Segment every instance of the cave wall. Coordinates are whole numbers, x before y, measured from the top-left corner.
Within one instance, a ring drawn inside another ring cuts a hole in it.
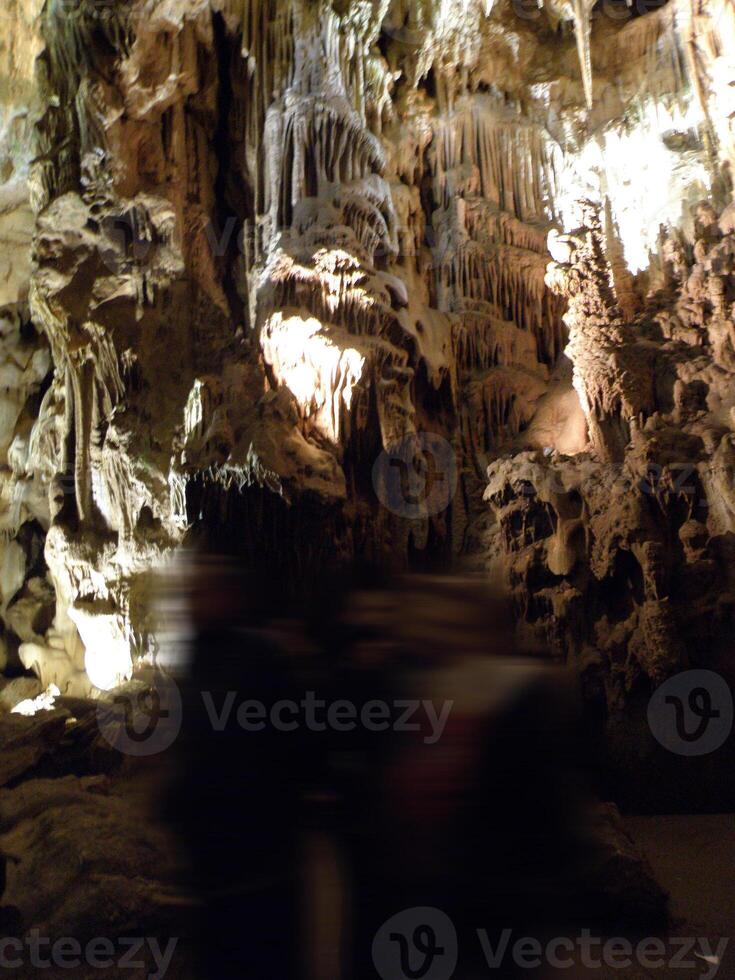
[[[566,655],[600,647],[594,631],[607,599],[575,613],[585,589],[612,578],[631,594],[626,610],[645,608],[617,646],[627,651],[637,630],[653,637],[677,595],[625,582],[654,574],[642,559],[626,579],[630,548],[590,530],[587,476],[638,458],[645,427],[696,428],[697,452],[713,474],[725,466],[732,350],[729,239],[693,206],[705,197],[720,212],[731,194],[733,23],[728,3],[675,0],[647,12],[499,2],[308,2],[304,0],[79,0],[47,0],[42,10],[11,7],[12,38],[25,31],[29,50],[4,49],[8,114],[35,105],[18,170],[24,192],[9,226],[26,236],[11,268],[26,305],[8,345],[29,360],[10,400],[25,407],[23,437],[8,451],[1,492],[8,503],[3,617],[12,660],[71,693],[99,693],[130,677],[135,662],[155,654],[149,607],[152,572],[193,540],[243,555],[293,584],[359,556],[397,564],[447,561],[463,552],[510,575],[520,614]],[[434,465],[438,445],[451,461],[458,481],[448,500],[397,495],[384,451],[421,475]],[[577,496],[547,502],[537,473],[511,521],[507,498],[527,465],[546,475],[558,458]],[[663,547],[666,567],[685,564],[679,506],[661,519],[663,542],[643,532],[645,514],[630,513],[639,540]],[[626,554],[621,573],[614,557],[597,563],[595,548]],[[726,536],[727,504],[719,503],[716,537]],[[18,420],[4,425],[10,447]]]
[[[28,448],[41,400],[53,374],[51,353],[40,326],[32,322],[29,307],[32,247],[35,219],[30,198],[29,177],[34,151],[34,128],[38,104],[33,65],[42,45],[39,28],[40,2],[10,3],[4,6],[0,56],[0,621],[0,668],[18,665],[18,647],[23,638],[31,639],[34,621],[39,630],[50,626],[48,603],[53,601],[53,592],[47,580],[43,551],[49,520],[47,494],[41,478],[25,474]]]

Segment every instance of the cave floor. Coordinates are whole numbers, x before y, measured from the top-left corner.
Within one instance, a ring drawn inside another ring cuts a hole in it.
[[[166,781],[166,765],[160,756],[138,761],[107,777],[71,775],[69,768],[96,770],[89,752],[69,752],[90,725],[82,716],[74,725],[59,711],[28,718],[5,716],[0,735],[6,769],[4,788],[0,790],[0,852],[10,855],[5,903],[22,909],[24,921],[42,922],[52,909],[71,909],[78,918],[79,888],[88,901],[83,919],[85,930],[100,936],[109,925],[101,911],[108,892],[117,902],[124,893],[131,913],[144,915],[144,935],[181,936],[166,976],[172,980],[203,980],[192,966],[192,949],[185,938],[200,912],[184,886],[183,861],[161,810],[161,794]],[[731,940],[735,909],[735,814],[627,816],[623,826],[647,858],[659,883],[669,893],[674,924],[668,936],[693,941],[686,949],[667,943],[666,964],[654,969],[637,963],[629,967],[585,966],[575,951],[573,964],[554,970],[544,966],[504,973],[502,969],[468,976],[456,971],[454,980],[476,980],[488,976],[527,976],[539,980],[550,978],[623,978],[633,980],[662,977],[685,980],[735,977],[735,944]],[[339,891],[329,848],[309,848],[307,871],[317,899],[312,904],[307,980],[340,980],[329,948],[338,943]],[[719,963],[708,962],[696,953],[715,952],[724,938],[730,940]],[[55,866],[49,850],[58,838],[60,848]],[[80,879],[75,869],[81,860],[87,868]],[[51,751],[42,771],[37,757]],[[76,977],[97,976],[100,971],[79,972]],[[57,974],[45,971],[39,974],[53,979]],[[313,913],[318,907],[320,922],[315,922]],[[33,970],[15,975],[36,976]]]
[[[669,894],[671,911],[674,924],[669,935],[688,943],[667,945],[669,964],[656,968],[635,964],[629,967],[585,966],[578,961],[572,968],[520,971],[541,980],[563,976],[571,980],[596,977],[602,979],[648,980],[652,978],[669,978],[673,980],[692,980],[702,978],[729,980],[735,976],[735,945],[731,939],[735,920],[735,814],[664,815],[625,816],[625,828],[649,861],[657,880]],[[721,940],[728,939],[720,964],[707,963],[696,951],[706,947],[690,945],[700,937],[706,937],[710,950],[716,950]]]

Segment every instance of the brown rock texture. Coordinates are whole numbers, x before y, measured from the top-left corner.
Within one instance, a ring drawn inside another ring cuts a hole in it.
[[[665,279],[662,287],[648,293],[642,312],[627,324],[609,286],[612,277],[600,251],[600,221],[593,207],[586,208],[587,225],[571,234],[567,265],[550,266],[549,281],[568,295],[569,354],[574,364],[574,383],[588,423],[590,444],[573,456],[554,450],[523,452],[490,464],[485,496],[497,521],[487,537],[487,553],[502,565],[522,618],[536,635],[578,666],[603,702],[614,739],[637,740],[643,758],[654,745],[650,733],[632,721],[645,707],[646,695],[674,674],[689,668],[715,669],[731,682],[730,640],[735,612],[733,569],[733,402],[735,391],[732,356],[735,286],[732,261],[735,245],[726,210],[720,219],[708,203],[697,208],[695,243],[684,245],[678,237],[664,241]],[[629,744],[618,748],[628,768],[637,769]]]
[[[606,727],[616,764],[630,772],[638,803],[735,806],[707,795],[726,767],[714,756],[698,770],[667,768],[644,721],[649,694],[682,668],[707,667],[732,680],[730,647],[735,615],[735,202],[735,15],[732,0],[670,0],[642,8],[577,0],[264,0],[6,0],[0,37],[0,717],[0,852],[6,856],[2,914],[52,933],[93,934],[102,913],[115,933],[167,927],[178,859],[158,822],[137,805],[135,779],[150,780],[101,737],[98,712],[121,730],[114,693],[134,691],[165,640],[154,628],[155,576],[191,545],[236,554],[291,593],[359,558],[393,567],[449,569],[469,561],[508,586],[524,637],[575,668]],[[661,912],[665,900],[609,805],[598,813],[592,888]]]
[[[610,276],[600,249],[600,223],[593,209],[587,210],[588,226],[573,233],[568,264],[550,267],[549,278],[568,294],[569,353],[574,365],[574,382],[587,419],[591,441],[586,450],[569,456],[555,450],[525,452],[492,463],[485,497],[497,516],[496,538],[527,618],[556,636],[564,652],[603,654],[622,686],[630,686],[640,672],[657,681],[688,663],[693,647],[714,656],[725,653],[733,609],[732,578],[732,403],[735,393],[732,370],[733,308],[732,256],[735,240],[708,205],[699,208],[699,239],[680,254],[681,268],[669,274],[666,286],[649,294],[643,312],[626,324],[609,286]]]
[[[248,556],[290,589],[358,556],[395,565],[447,563],[465,551],[503,557],[524,614],[546,601],[530,618],[547,623],[565,650],[607,647],[594,633],[603,608],[574,597],[612,576],[624,584],[613,632],[625,657],[658,678],[678,659],[663,638],[679,628],[674,569],[725,561],[731,504],[728,381],[733,362],[730,259],[732,21],[727,4],[673,0],[642,16],[606,16],[582,3],[527,8],[507,0],[409,4],[241,0],[84,0],[74,5],[50,0],[41,8],[10,4],[2,64],[8,151],[0,175],[0,243],[7,216],[7,315],[0,343],[7,365],[0,458],[5,513],[2,573],[3,652],[12,670],[26,669],[68,695],[98,695],[131,678],[137,663],[156,654],[149,599],[152,573],[192,541]],[[689,463],[710,506],[688,511],[670,465]],[[620,471],[636,487],[650,476],[650,465],[662,468],[652,495],[608,488],[607,474]],[[708,618],[711,604],[703,595],[685,611]],[[488,497],[493,512],[482,502],[486,466],[494,460]],[[523,479],[538,493],[508,497]],[[429,479],[446,483],[447,494],[429,492]]]

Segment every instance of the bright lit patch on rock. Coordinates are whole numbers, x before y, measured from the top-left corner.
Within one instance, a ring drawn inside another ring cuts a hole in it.
[[[470,548],[499,548],[481,501],[487,464],[535,451],[622,466],[666,419],[693,440],[675,452],[705,467],[709,533],[718,534],[734,520],[728,495],[711,493],[729,471],[733,358],[729,211],[735,155],[735,16],[731,0],[674,0],[638,16],[583,0],[545,0],[540,6],[500,0],[334,0],[135,0],[66,4],[12,1],[6,15],[9,42],[0,53],[0,515],[0,666],[15,657],[42,682],[79,697],[113,689],[155,652],[149,606],[150,576],[193,536],[221,533],[260,563],[301,540],[297,575],[319,575],[321,561],[347,562],[361,549],[407,563],[425,548],[446,557]],[[425,432],[435,433],[456,453],[461,485],[446,511],[405,527],[384,512],[370,482],[376,456]],[[566,574],[584,532],[565,518],[547,568]]]
[[[60,690],[56,685],[52,684],[42,693],[33,699],[25,699],[16,704],[11,710],[12,713],[19,714],[25,716],[33,716],[38,712],[52,710],[54,706],[56,698],[60,696]]]

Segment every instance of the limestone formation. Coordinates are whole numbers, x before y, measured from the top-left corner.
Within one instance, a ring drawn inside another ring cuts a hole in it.
[[[588,424],[589,444],[574,452],[529,450],[491,463],[485,496],[496,517],[488,553],[503,562],[521,617],[548,643],[601,684],[609,712],[619,711],[638,691],[651,689],[678,671],[694,667],[728,671],[735,599],[733,572],[733,406],[735,387],[732,356],[735,320],[734,237],[726,211],[721,219],[707,202],[696,210],[696,242],[684,245],[677,236],[664,243],[666,275],[663,286],[648,293],[643,311],[626,324],[610,287],[611,276],[600,249],[600,217],[588,206],[586,227],[569,236],[568,263],[550,266],[549,279],[568,295],[569,355],[574,365],[574,382]]]
[[[642,718],[650,692],[684,667],[707,667],[732,677],[730,643],[735,623],[735,7],[731,0],[665,0],[628,6],[625,0],[117,0],[5,0],[0,45],[0,865],[6,879],[0,916],[6,926],[87,936],[104,913],[109,930],[164,928],[176,860],[154,818],[136,808],[136,770],[101,736],[100,717],[123,729],[115,695],[140,691],[167,638],[154,609],[157,577],[192,546],[234,555],[296,594],[357,559],[392,568],[441,568],[470,564],[507,586],[524,642],[574,667],[642,801],[666,798],[667,777]],[[662,912],[663,897],[620,827],[616,810],[602,807],[592,885]],[[684,781],[688,805],[735,806],[708,793],[721,783],[718,758]],[[432,480],[448,491],[433,507]],[[88,873],[81,887],[70,853]]]
[[[733,511],[730,465],[732,338],[731,225],[733,23],[728,3],[673,0],[641,15],[549,0],[540,8],[503,0],[354,3],[296,0],[51,1],[8,8],[0,144],[0,213],[3,385],[2,440],[2,656],[11,674],[26,670],[69,695],[98,696],[131,679],[138,664],[157,655],[149,601],[152,577],[184,544],[200,539],[281,569],[289,586],[358,555],[401,565],[417,554],[446,562],[465,551],[505,555],[523,615],[545,625],[567,652],[606,648],[604,615],[621,651],[656,678],[677,658],[659,649],[678,621],[675,569],[722,560]],[[407,519],[383,504],[370,476],[381,452],[412,445],[417,472],[432,469],[421,439],[425,431],[441,436],[454,454],[461,479],[449,508]],[[589,568],[589,584],[622,575],[628,628],[613,628],[604,604],[585,603],[578,568]],[[671,465],[692,465],[697,504],[687,505]],[[637,487],[658,467],[650,495],[609,488],[609,472]],[[621,493],[621,515],[608,519],[610,493]],[[491,510],[481,501],[489,462]]]

